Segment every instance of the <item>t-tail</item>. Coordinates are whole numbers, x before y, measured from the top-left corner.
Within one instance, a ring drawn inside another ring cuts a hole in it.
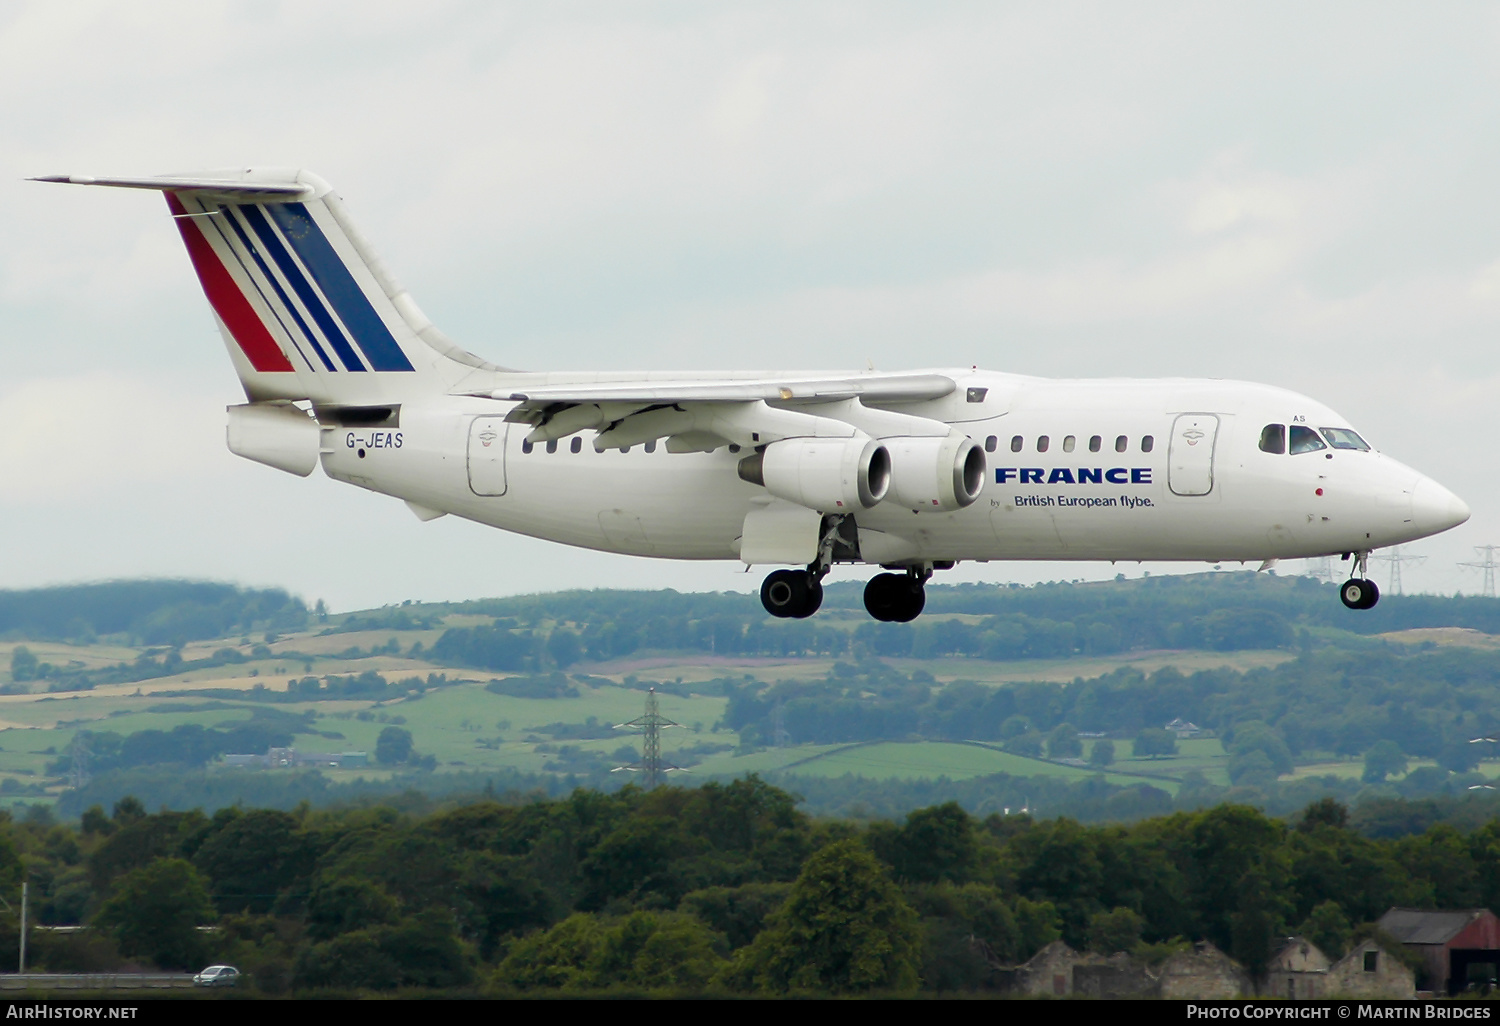
[[[361,406],[398,402],[420,393],[450,391],[476,372],[500,370],[455,346],[431,324],[357,232],[328,183],[307,171],[292,169],[232,169],[142,178],[47,176],[39,181],[157,190],[163,192],[248,398],[253,402],[309,400],[316,406]]]

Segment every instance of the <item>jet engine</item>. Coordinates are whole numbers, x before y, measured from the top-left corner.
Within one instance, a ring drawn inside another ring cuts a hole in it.
[[[951,511],[967,507],[979,497],[983,488],[986,470],[986,459],[983,449],[961,433],[954,432],[945,437],[888,437],[881,440],[890,453],[891,483],[886,501],[918,511]]]
[[[834,438],[792,438],[774,442],[738,463],[738,473],[742,479],[764,487],[774,496],[808,508],[824,512],[852,511],[875,506],[886,496],[891,476],[890,454],[884,445],[866,436]]]

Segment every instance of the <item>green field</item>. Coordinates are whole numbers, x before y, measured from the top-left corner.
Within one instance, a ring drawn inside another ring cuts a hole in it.
[[[42,682],[9,685],[0,697],[0,783],[9,778],[25,786],[45,781],[53,794],[62,791],[62,778],[46,778],[46,764],[67,752],[78,729],[129,734],[193,724],[216,726],[249,720],[258,709],[314,716],[293,743],[305,751],[373,751],[382,728],[397,723],[412,733],[417,752],[433,756],[442,770],[580,773],[618,763],[639,740],[635,730],[602,730],[642,714],[644,694],[624,683],[628,676],[693,684],[745,676],[764,681],[822,680],[835,666],[832,658],[750,657],[639,653],[631,657],[570,667],[570,671],[613,683],[579,687],[574,698],[530,699],[498,695],[484,689],[492,673],[428,662],[410,655],[414,643],[428,651],[445,628],[490,623],[490,617],[450,614],[437,629],[284,634],[262,647],[257,639],[237,637],[191,643],[181,651],[186,660],[206,658],[226,647],[240,651],[248,661],[127,684],[102,684],[91,691],[45,694]],[[831,777],[855,774],[878,779],[966,778],[994,773],[1085,780],[1094,770],[1010,754],[991,746],[945,742],[886,742],[857,745],[806,745],[731,754],[739,745],[737,734],[714,731],[727,702],[719,696],[660,694],[661,712],[682,726],[663,733],[663,753],[669,761],[684,747],[720,746],[726,750],[682,757],[694,777],[776,772]],[[1094,657],[999,662],[976,659],[891,659],[890,665],[905,673],[925,669],[941,684],[957,680],[994,684],[1096,677],[1126,665],[1148,673],[1170,664],[1187,673],[1206,668],[1271,666],[1292,657],[1287,651],[1158,651]],[[369,669],[394,679],[443,673],[451,683],[414,698],[385,702],[350,700],[274,704],[199,694],[204,690],[247,692],[258,688],[284,692],[290,680],[304,676],[357,675]],[[1198,769],[1213,783],[1227,783],[1226,756],[1216,739],[1186,741],[1176,757],[1149,761],[1129,758],[1129,741],[1116,740],[1117,761],[1105,777],[1114,784],[1148,783],[1174,791],[1182,775]],[[145,649],[109,644],[27,643],[38,659],[62,666],[97,668],[134,661]],[[602,737],[584,740],[556,738],[537,732],[549,724],[584,725],[591,719]],[[387,769],[332,771],[335,778],[385,776]],[[0,644],[0,672],[8,668],[13,643]],[[829,618],[852,629],[863,616]],[[1339,772],[1359,772],[1356,764],[1338,764]]]

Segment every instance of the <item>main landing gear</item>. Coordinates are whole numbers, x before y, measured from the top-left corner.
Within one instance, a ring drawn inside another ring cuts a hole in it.
[[[773,571],[764,579],[760,593],[764,608],[773,616],[780,618],[807,618],[818,610],[823,600],[822,580],[833,564],[836,551],[840,560],[858,559],[857,549],[850,551],[848,541],[840,536],[846,517],[841,514],[825,518],[823,535],[816,559],[804,569],[784,569]],[[878,574],[868,582],[864,592],[864,603],[871,616],[879,621],[904,623],[913,620],[923,611],[925,604],[925,584],[935,569],[952,569],[953,561],[936,561],[912,566],[892,568],[901,571]]]
[[[761,588],[761,599],[765,610],[773,616],[784,618],[805,618],[814,614],[820,606],[823,598],[821,578],[826,571],[815,573],[811,568],[807,570],[776,570],[766,577]]]
[[[1365,610],[1374,607],[1379,599],[1379,590],[1374,582],[1366,577],[1369,551],[1357,553],[1357,574],[1343,584],[1340,591],[1340,599],[1347,608],[1355,610]]]
[[[883,573],[875,576],[868,583],[864,591],[864,603],[869,614],[878,621],[907,623],[916,618],[925,608],[925,583],[932,573],[931,569],[910,567],[900,573]]]

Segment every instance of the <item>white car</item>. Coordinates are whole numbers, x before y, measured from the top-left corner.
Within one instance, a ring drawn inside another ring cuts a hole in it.
[[[232,987],[236,985],[241,974],[235,967],[224,965],[214,965],[206,968],[194,976],[193,981],[195,986],[211,987]]]

